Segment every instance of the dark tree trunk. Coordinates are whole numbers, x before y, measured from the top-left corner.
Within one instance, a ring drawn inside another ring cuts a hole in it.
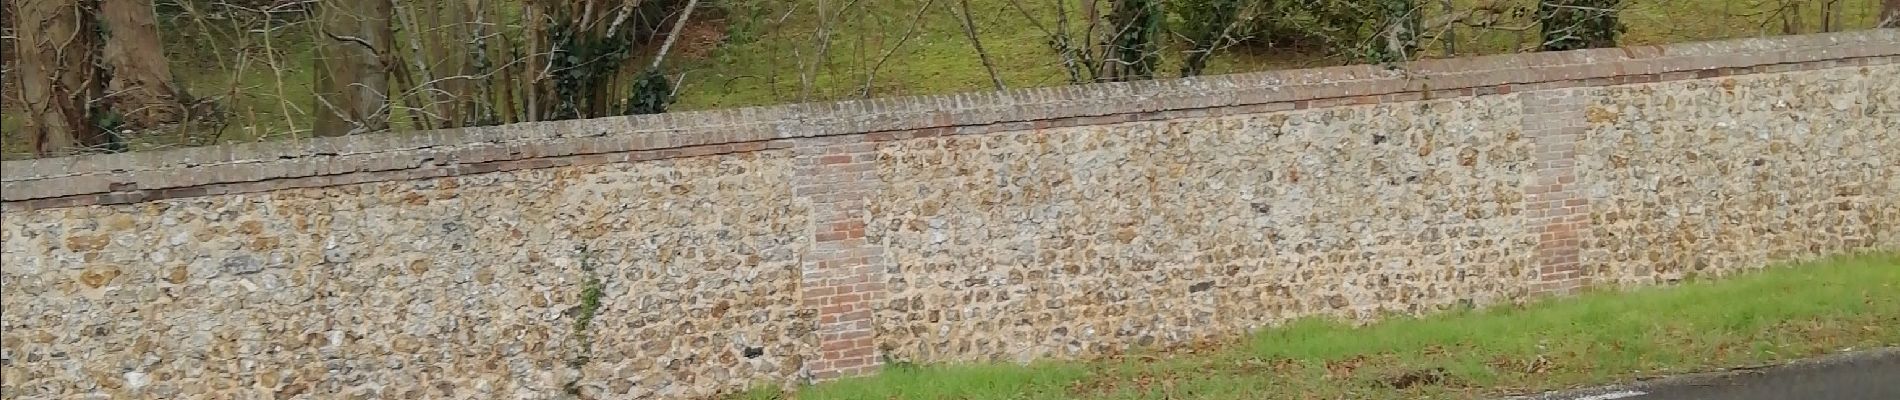
[[[1900,28],[1900,0],[1884,0],[1881,14],[1881,18],[1878,27],[1883,28]]]
[[[21,107],[25,114],[24,129],[34,153],[41,157],[65,155],[108,146],[113,140],[97,125],[92,101],[103,95],[104,83],[97,67],[99,43],[91,1],[59,0],[15,0],[12,17],[16,34],[16,70],[11,72],[19,79]]]
[[[1540,47],[1546,51],[1556,51],[1595,48],[1615,47],[1622,28],[1617,18],[1621,0],[1545,0],[1540,2],[1538,15],[1543,41]]]
[[[100,0],[100,20],[106,33],[104,40],[103,55],[104,65],[111,76],[107,85],[108,98],[104,101],[136,128],[149,128],[160,124],[177,122],[182,113],[177,101],[176,91],[156,23],[156,13],[150,0]]]
[[[392,50],[391,19],[391,3],[386,0],[322,0],[317,5],[317,16],[321,26],[318,36],[319,49],[316,61],[315,82],[316,97],[314,134],[321,136],[335,136],[382,131],[389,128],[390,101],[389,70],[385,56]]]
[[[1110,81],[1130,81],[1152,79],[1159,55],[1158,40],[1161,33],[1162,14],[1159,5],[1159,0],[1115,0],[1107,20],[1108,29],[1101,73],[1097,80]]]

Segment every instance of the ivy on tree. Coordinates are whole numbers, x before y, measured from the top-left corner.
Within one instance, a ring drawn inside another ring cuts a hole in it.
[[[1553,51],[1615,47],[1618,37],[1624,28],[1618,20],[1617,12],[1621,5],[1621,0],[1546,0],[1539,3],[1537,16],[1541,24],[1542,50]]]

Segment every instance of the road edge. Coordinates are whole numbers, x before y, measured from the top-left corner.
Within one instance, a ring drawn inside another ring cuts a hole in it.
[[[1720,380],[1748,374],[1776,373],[1817,369],[1833,366],[1889,358],[1900,358],[1900,346],[1844,351],[1824,356],[1772,364],[1731,368],[1721,370],[1648,378],[1641,378],[1637,381],[1596,387],[1563,390],[1498,398],[1497,400],[1610,400],[1638,396],[1652,392],[1653,388],[1707,384]]]

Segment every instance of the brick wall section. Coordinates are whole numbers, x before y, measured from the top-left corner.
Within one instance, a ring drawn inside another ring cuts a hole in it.
[[[1526,177],[1526,208],[1532,233],[1538,235],[1538,245],[1535,255],[1540,280],[1534,288],[1538,293],[1556,294],[1567,293],[1582,287],[1587,278],[1579,258],[1582,240],[1579,235],[1589,233],[1588,200],[1577,181],[1577,144],[1587,127],[1585,105],[1588,89],[1560,89],[1524,93],[1519,97],[1523,108],[1522,126],[1526,137],[1532,139],[1535,172]]]
[[[809,204],[811,213],[810,248],[803,260],[802,308],[818,316],[819,353],[804,366],[812,378],[822,380],[869,373],[881,365],[875,346],[871,325],[873,305],[887,294],[880,274],[886,267],[883,247],[867,242],[865,230],[869,216],[868,203],[881,184],[873,168],[877,157],[876,146],[861,135],[807,139],[796,147],[798,170],[794,184],[795,196]]]

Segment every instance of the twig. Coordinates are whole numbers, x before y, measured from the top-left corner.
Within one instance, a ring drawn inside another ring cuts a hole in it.
[[[961,15],[964,29],[966,34],[993,82],[996,90],[1001,91],[1006,89],[1005,85],[997,71],[993,62],[983,47],[977,34],[970,10],[968,0],[961,0]]]
[[[266,53],[266,61],[272,71],[272,77],[279,100],[279,107],[288,129],[294,132],[298,130],[296,123],[290,111],[290,107],[295,107],[291,102],[282,100],[286,97],[283,82],[283,68],[279,66],[275,57],[274,45],[269,32],[272,20],[265,17],[266,32],[263,39]],[[299,109],[299,115],[303,111]]]
[[[686,25],[699,0],[690,0],[685,7],[681,15],[674,25],[666,40],[665,40],[655,56],[651,65],[650,69],[656,70],[660,67],[662,62],[669,51]]]
[[[895,45],[888,49],[867,72],[865,83],[861,89],[860,96],[869,97],[874,83],[876,74],[890,57],[906,43],[915,33],[928,9],[933,5],[935,0],[927,0],[925,4],[919,8],[912,21],[910,26]]]
[[[421,80],[431,88],[428,92],[432,95],[441,91],[434,89],[434,79],[432,69],[426,64],[421,39],[422,32],[410,7],[404,7],[392,1],[393,12],[403,26],[411,32],[407,36],[410,43],[411,60],[417,73],[421,75]],[[433,118],[426,120],[418,118],[416,122],[421,125],[414,128],[419,129],[433,129],[433,124],[442,120],[438,118]]]

